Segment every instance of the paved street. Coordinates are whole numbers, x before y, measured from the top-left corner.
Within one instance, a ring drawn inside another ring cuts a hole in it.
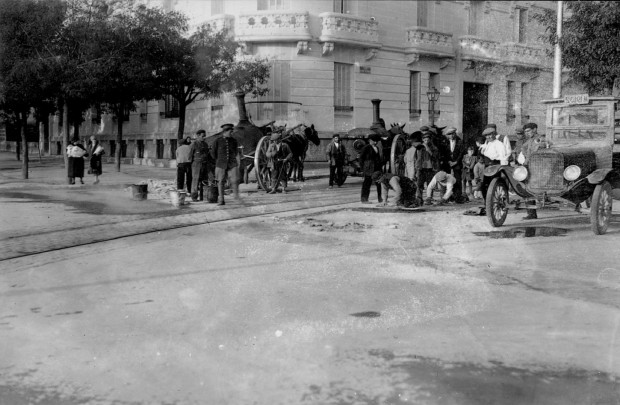
[[[21,181],[19,166],[6,154],[0,154],[0,255],[0,403],[13,404],[523,404],[620,404],[620,335],[620,271],[618,249],[620,222],[616,215],[607,235],[593,237],[587,216],[568,212],[544,212],[536,223],[521,221],[522,213],[510,214],[504,228],[492,229],[484,217],[461,215],[476,204],[397,212],[359,204],[360,178],[349,179],[343,188],[328,190],[325,166],[316,163],[306,172],[311,179],[288,194],[264,195],[251,184],[242,186],[243,202],[220,207],[202,202],[178,209],[155,195],[144,201],[132,201],[126,187],[146,179],[173,180],[175,170],[123,165],[121,174],[106,164],[100,185],[67,186],[61,161],[50,157],[33,163],[29,181]]]

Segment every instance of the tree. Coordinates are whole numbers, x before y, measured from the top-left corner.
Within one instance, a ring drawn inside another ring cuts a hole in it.
[[[16,121],[21,132],[22,154],[22,178],[28,179],[28,151],[26,133],[26,123],[32,107],[40,100],[48,99],[54,92],[57,84],[50,66],[49,49],[51,48],[54,35],[61,27],[64,14],[64,4],[59,0],[38,1],[34,0],[0,0],[0,100],[2,110]]]
[[[562,53],[562,61],[564,66],[570,69],[570,80],[585,86],[589,92],[611,95],[620,75],[620,2],[610,1],[565,1],[566,10],[562,28],[562,35],[559,42]],[[557,31],[557,17],[555,11],[547,9],[533,16],[546,27],[546,40],[553,45],[558,44]]]

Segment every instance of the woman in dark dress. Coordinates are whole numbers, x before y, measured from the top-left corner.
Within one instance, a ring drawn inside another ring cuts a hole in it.
[[[83,180],[84,174],[84,157],[88,156],[87,152],[83,145],[79,141],[79,139],[73,139],[70,144],[68,148],[68,176],[70,180],[70,184],[75,184],[75,178],[79,178],[81,184],[84,184]]]
[[[89,151],[90,161],[90,171],[95,177],[94,185],[99,183],[99,177],[102,173],[102,156],[105,152],[99,142],[95,137],[96,136],[91,136],[90,141]]]

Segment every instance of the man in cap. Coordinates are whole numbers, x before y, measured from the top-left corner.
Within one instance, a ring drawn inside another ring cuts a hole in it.
[[[191,144],[189,154],[189,161],[191,164],[192,170],[192,174],[191,197],[192,201],[198,201],[199,192],[202,196],[202,182],[208,179],[208,166],[210,159],[209,147],[206,141],[206,130],[201,129],[196,132],[196,141]]]
[[[416,131],[412,133],[407,142],[408,149],[406,150],[404,158],[405,168],[405,176],[409,179],[415,182],[416,180],[415,162],[415,158],[417,147],[421,145],[422,141],[422,131]]]
[[[452,175],[456,178],[457,182],[454,189],[455,198],[459,202],[463,199],[462,188],[462,176],[463,166],[462,161],[463,157],[466,153],[466,151],[461,140],[457,135],[457,130],[453,127],[448,127],[444,132],[448,140],[448,163]]]
[[[419,146],[416,151],[414,166],[416,171],[416,198],[420,204],[423,200],[422,190],[424,190],[425,183],[430,183],[433,177],[439,170],[439,152],[437,148],[431,140],[432,134],[428,131],[422,131],[422,145]]]
[[[373,184],[372,175],[375,171],[381,171],[382,166],[383,164],[381,152],[377,144],[382,140],[379,134],[373,134],[368,138],[368,142],[361,151],[359,157],[360,164],[364,178],[361,191],[361,203],[369,203],[369,198],[371,186]],[[376,184],[377,190],[378,201],[382,203],[382,196],[380,184]]]
[[[442,205],[447,203],[452,196],[457,181],[454,176],[443,171],[440,171],[433,176],[433,177],[427,188],[427,198],[425,202],[428,205],[432,204],[435,205]],[[433,191],[437,190],[443,194],[440,201],[437,202],[433,202]]]
[[[231,136],[234,128],[233,124],[223,124],[221,127],[223,136],[217,139],[214,143],[210,154],[215,162],[215,176],[218,186],[218,205],[225,205],[224,195],[224,191],[226,179],[229,181],[233,189],[233,195],[235,200],[239,200],[239,180],[238,165],[239,152],[237,140]]]
[[[341,187],[344,180],[343,169],[347,156],[346,148],[340,141],[340,135],[336,133],[332,137],[332,142],[328,145],[326,150],[327,160],[330,166],[329,184],[329,188],[333,188],[334,183],[334,179],[338,187]]]
[[[384,173],[377,171],[372,174],[372,181],[381,186],[382,191],[383,205],[398,206],[403,206],[407,208],[417,207],[415,199],[415,184],[409,179],[403,176],[398,176],[391,173]],[[394,196],[393,203],[388,204],[388,198],[390,189],[394,191]]]
[[[281,180],[283,186],[283,191],[286,192],[287,186],[287,182],[286,163],[292,159],[293,155],[291,150],[288,144],[282,142],[282,134],[279,132],[274,132],[271,136],[271,141],[266,154],[269,161],[268,165],[271,170],[272,176],[272,186],[269,192],[270,194],[276,193]]]
[[[515,135],[516,139],[515,146],[512,152],[512,158],[514,162],[518,162],[518,158],[522,151],[522,148],[525,142],[526,142],[526,138],[524,132],[522,128],[517,128],[515,131]]]
[[[487,157],[490,165],[496,164],[507,165],[508,161],[509,154],[506,153],[506,149],[503,143],[496,139],[496,132],[494,128],[490,127],[483,131],[482,135],[486,137],[486,140],[484,144],[479,145],[479,149],[482,154]]]

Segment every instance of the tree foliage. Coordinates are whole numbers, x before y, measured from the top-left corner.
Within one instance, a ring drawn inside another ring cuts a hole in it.
[[[563,66],[570,69],[570,77],[572,81],[586,87],[589,92],[611,95],[620,75],[620,2],[610,1],[564,1],[565,7],[561,38],[557,38],[557,18],[555,10],[545,10],[534,16],[546,27],[546,40],[553,45],[559,42],[562,52],[562,58]]]

